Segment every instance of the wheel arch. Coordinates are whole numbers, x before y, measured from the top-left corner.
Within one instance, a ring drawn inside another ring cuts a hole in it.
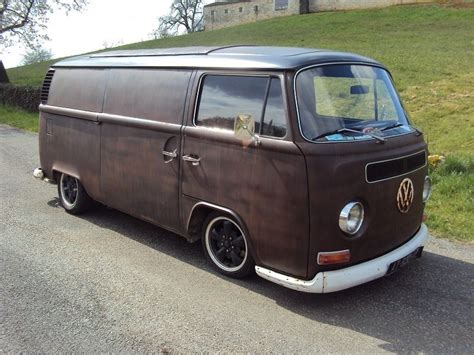
[[[252,240],[251,234],[247,226],[238,213],[229,208],[202,201],[197,203],[192,207],[187,220],[186,231],[190,240],[195,241],[201,239],[203,223],[208,215],[213,212],[220,212],[233,218],[234,218],[247,237],[247,241],[250,247],[250,252],[255,261],[255,249]]]
[[[81,177],[77,169],[74,168],[67,165],[61,164],[53,164],[52,169],[53,176],[56,180],[58,179],[60,174],[66,174],[75,178],[81,181]]]
[[[59,179],[61,174],[65,174],[75,178],[80,182],[83,188],[90,197],[89,190],[88,188],[81,177],[81,175],[77,169],[71,168],[67,166],[59,165],[53,165],[52,169],[52,173],[54,181],[58,184],[59,184]]]

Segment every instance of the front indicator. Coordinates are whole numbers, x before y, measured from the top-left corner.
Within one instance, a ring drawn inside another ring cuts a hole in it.
[[[319,252],[317,256],[317,261],[318,265],[326,265],[335,264],[346,263],[350,261],[350,251],[351,250],[347,249],[345,250],[329,252]]]

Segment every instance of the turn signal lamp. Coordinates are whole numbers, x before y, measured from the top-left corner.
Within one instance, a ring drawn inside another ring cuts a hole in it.
[[[317,261],[318,265],[328,265],[335,264],[346,263],[350,261],[350,251],[351,250],[347,249],[345,250],[329,252],[319,252],[317,257]]]

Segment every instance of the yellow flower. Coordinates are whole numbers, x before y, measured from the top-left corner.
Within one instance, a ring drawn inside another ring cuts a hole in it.
[[[428,161],[429,167],[433,169],[437,168],[440,164],[444,162],[445,158],[444,156],[438,154],[428,155]]]

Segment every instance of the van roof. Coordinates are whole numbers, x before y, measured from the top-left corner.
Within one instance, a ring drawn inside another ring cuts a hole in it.
[[[63,60],[53,65],[53,67],[164,67],[187,68],[223,68],[246,69],[276,70],[280,69],[294,69],[312,64],[339,62],[351,62],[364,63],[381,66],[378,62],[372,59],[351,53],[334,51],[323,49],[300,48],[294,47],[272,47],[241,45],[236,46],[214,47],[190,47],[111,51],[75,57]]]

